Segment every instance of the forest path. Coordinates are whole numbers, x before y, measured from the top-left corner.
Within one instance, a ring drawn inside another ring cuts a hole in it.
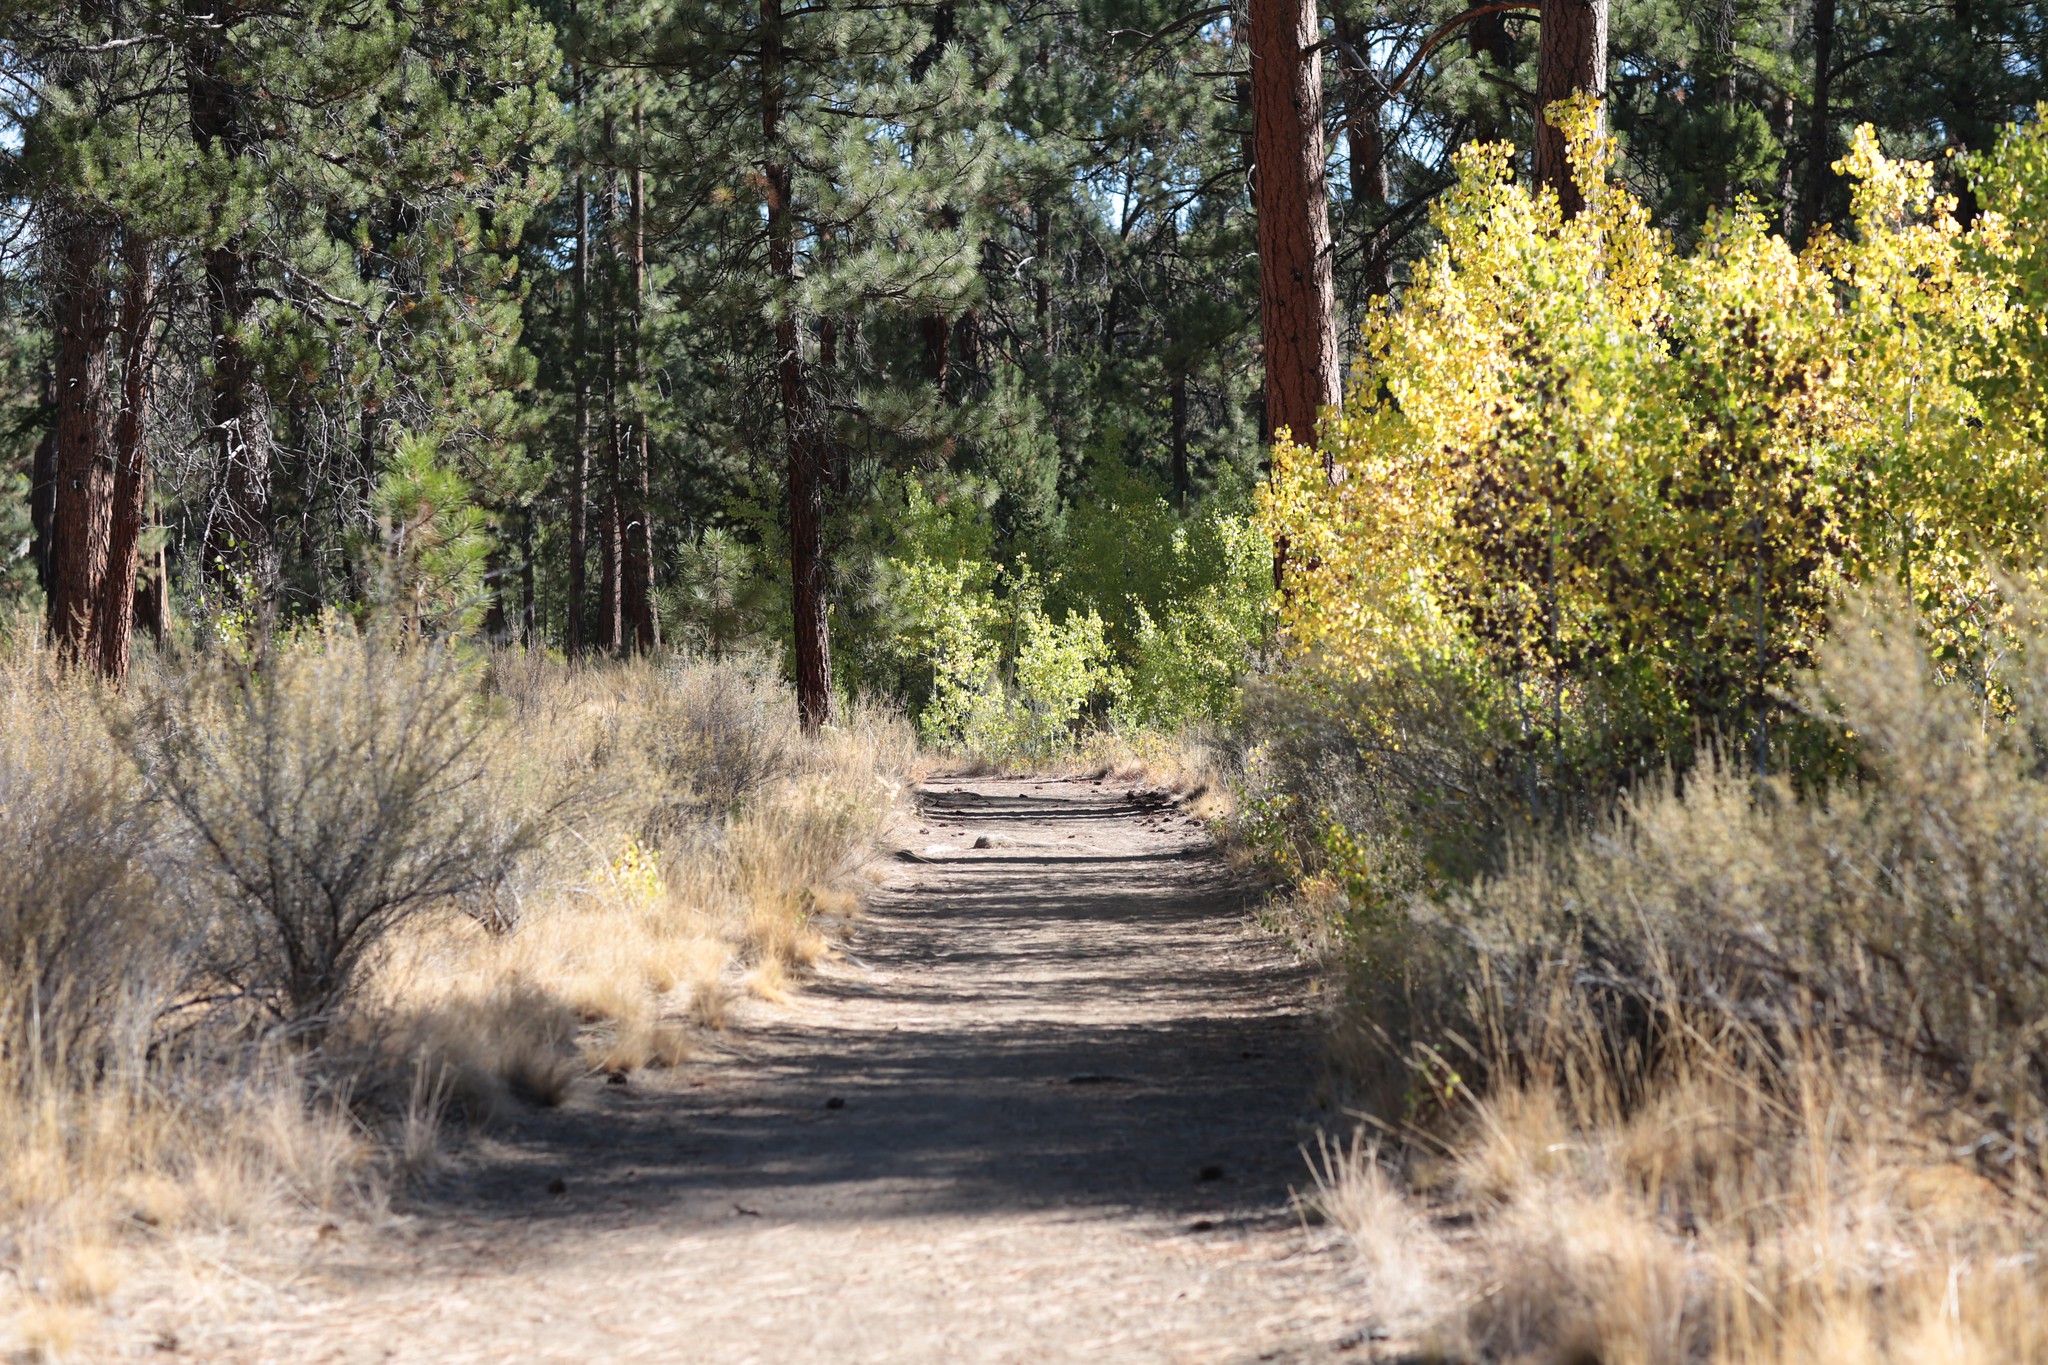
[[[1299,1151],[1314,1069],[1305,977],[1281,945],[1247,925],[1244,896],[1200,826],[1158,794],[1113,781],[973,778],[930,782],[875,899],[838,954],[788,1005],[749,1007],[710,1055],[618,1085],[584,1082],[561,1109],[528,1114],[403,1219],[399,1236],[341,1233],[306,1249],[289,1278],[210,1328],[201,1305],[180,1324],[182,1354],[230,1360],[841,1362],[1302,1361],[1360,1357],[1359,1309],[1333,1238],[1301,1225],[1288,1194],[1307,1175]]]

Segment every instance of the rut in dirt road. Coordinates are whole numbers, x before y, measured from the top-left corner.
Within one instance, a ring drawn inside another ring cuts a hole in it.
[[[407,1258],[332,1253],[318,1270],[327,1305],[237,1344],[247,1358],[326,1359],[323,1323],[387,1323],[371,1358],[432,1360],[923,1361],[1235,1361],[1332,1359],[1363,1342],[1341,1253],[1293,1209],[1316,1061],[1304,974],[1279,944],[1247,923],[1247,895],[1199,826],[1158,793],[1070,778],[934,781],[896,837],[884,882],[838,954],[788,1006],[747,1010],[724,1040],[728,1053],[619,1085],[585,1084],[561,1110],[531,1114],[494,1143],[495,1155],[424,1208]]]

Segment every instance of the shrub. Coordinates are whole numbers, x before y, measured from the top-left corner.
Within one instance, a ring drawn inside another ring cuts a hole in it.
[[[1412,915],[1368,922],[1354,989],[1408,1036],[1388,1039],[1426,1074],[1454,1068],[1472,1090],[1564,1080],[1630,1102],[1703,1047],[1718,1052],[1766,1087],[1784,1093],[1807,1039],[1824,1038],[1941,1090],[1972,1131],[1958,1139],[2004,1164],[2048,1151],[2048,969],[2048,777],[2040,763],[2048,730],[2048,632],[2008,636],[2013,714],[1988,721],[1979,698],[1941,682],[1938,651],[1903,610],[1872,613],[1867,607],[1847,616],[1825,653],[1810,707],[1855,738],[1861,777],[1808,794],[1713,760],[1630,793],[1611,816],[1575,837],[1524,844],[1503,871],[1417,903]],[[1385,1012],[1391,967],[1423,1012]]]
[[[917,718],[927,742],[961,748],[989,760],[1043,756],[1067,744],[1083,712],[1093,705],[1107,706],[1122,688],[1122,674],[1112,666],[1103,620],[1095,611],[1068,610],[1056,619],[1045,609],[1046,584],[1025,565],[1008,572],[984,560],[923,558],[892,563],[906,625],[902,648],[930,672],[929,694]]]
[[[1434,220],[1442,239],[1400,300],[1367,318],[1359,382],[1324,451],[1278,447],[1263,515],[1290,562],[1282,620],[1299,663],[1344,682],[1418,664],[1434,676],[1462,675],[1471,704],[1542,785],[1598,797],[1710,742],[1739,743],[1754,763],[1827,762],[1781,699],[1818,654],[1837,589],[1894,571],[1925,615],[1945,674],[1982,680],[1982,622],[1995,596],[1978,557],[1985,550],[2031,559],[2043,520],[2043,448],[2026,410],[1991,401],[2007,341],[2024,315],[1999,268],[2015,241],[2004,218],[1986,214],[1966,233],[1931,187],[1932,167],[1887,161],[1866,130],[1840,166],[1856,180],[1853,236],[1822,235],[1796,253],[1752,209],[1721,216],[1690,255],[1677,252],[1624,189],[1600,183],[1608,153],[1581,112],[1575,153],[1589,208],[1567,221],[1553,198],[1514,185],[1505,147],[1469,146]],[[1370,736],[1388,731],[1387,718],[1365,714],[1356,723]]]
[[[909,490],[903,555],[889,561],[889,594],[903,625],[897,650],[917,687],[917,719],[927,741],[992,759],[1043,758],[1070,747],[1085,717],[1132,729],[1168,730],[1227,719],[1237,707],[1238,685],[1268,633],[1271,596],[1271,549],[1243,497],[1221,492],[1188,518],[1175,513],[1151,481],[1105,456],[1090,478],[1098,496],[1070,510],[1066,534],[1048,543],[1045,559],[1054,571],[1040,574],[1025,559],[1006,567],[992,561],[985,523],[964,498],[939,506],[913,485]]]
[[[223,661],[199,663],[166,679],[125,735],[154,788],[190,828],[194,880],[215,921],[209,967],[248,1000],[297,1027],[319,1029],[337,1014],[378,943],[406,919],[498,885],[537,834],[533,820],[504,818],[469,669],[444,647],[418,642],[402,648],[380,638],[335,629],[278,649],[248,668]]]
[[[0,915],[0,1054],[93,1071],[114,1057],[139,1058],[152,1024],[184,983],[190,934],[159,882],[165,846],[161,822],[125,756],[108,745],[96,698],[84,689],[64,689],[43,672],[47,661],[30,654],[0,666]]]
[[[1156,481],[1112,456],[1099,456],[1090,468],[1088,500],[1072,508],[1054,559],[1061,573],[1047,593],[1055,608],[1099,613],[1115,663],[1126,677],[1113,714],[1117,724],[1130,728],[1171,729],[1232,718],[1240,685],[1267,636],[1272,616],[1272,543],[1256,519],[1249,493],[1226,485],[1184,515],[1174,510]]]
[[[599,697],[601,719],[592,759],[597,772],[627,784],[633,801],[643,808],[639,835],[657,848],[688,837],[693,827],[736,814],[752,796],[794,771],[800,742],[792,703],[765,660],[753,656],[719,662],[673,653],[652,664],[588,668],[581,684]]]

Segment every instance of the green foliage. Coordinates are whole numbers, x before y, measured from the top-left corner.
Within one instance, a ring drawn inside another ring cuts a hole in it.
[[[680,625],[678,643],[718,660],[740,649],[756,635],[759,621],[774,614],[768,597],[778,585],[774,575],[765,571],[752,547],[732,532],[714,526],[678,548],[673,579],[667,587],[668,608],[662,614]]]
[[[1086,716],[1120,727],[1169,730],[1198,722],[1227,719],[1235,710],[1239,683],[1265,636],[1271,606],[1271,550],[1245,499],[1218,496],[1186,519],[1172,511],[1149,476],[1102,459],[1090,482],[1102,495],[1068,509],[1061,534],[1042,550],[1050,566],[1043,576],[1022,556],[1010,567],[993,560],[993,519],[972,494],[937,499],[910,483],[883,592],[923,731],[929,740],[992,756],[1038,756],[1065,746]]]
[[[996,733],[1026,755],[1037,756],[1059,749],[1070,739],[1084,709],[1101,699],[1113,699],[1122,691],[1123,675],[1112,663],[1101,617],[1093,611],[1069,611],[1056,621],[1045,611],[1042,587],[1027,567],[1010,579],[1008,601],[1013,628],[1015,689],[1006,723]]]
[[[900,577],[899,602],[907,627],[902,639],[903,652],[930,672],[927,695],[918,717],[921,731],[930,743],[969,742],[968,736],[985,729],[981,716],[1005,709],[1007,701],[999,674],[1001,610],[992,593],[994,568],[984,561],[946,562],[934,559],[915,559],[891,564]]]
[[[1257,522],[1249,496],[1232,487],[1219,490],[1185,516],[1174,511],[1157,479],[1110,454],[1098,453],[1088,470],[1090,497],[1070,510],[1056,551],[1062,572],[1052,598],[1060,605],[1099,614],[1128,685],[1114,715],[1119,724],[1168,730],[1198,720],[1226,720],[1235,710],[1238,686],[1268,634],[1272,595],[1272,544]]]
[[[913,484],[908,491],[904,556],[889,561],[895,609],[902,624],[899,653],[926,680],[917,722],[928,742],[998,759],[1043,756],[1065,746],[1085,709],[1103,704],[1121,688],[1121,674],[1112,667],[1102,619],[1093,611],[1046,612],[1044,586],[1027,564],[1008,571],[987,559],[987,519],[974,501],[956,498],[941,506]]]
[[[484,573],[490,545],[482,511],[476,506],[466,480],[442,461],[440,449],[431,441],[415,438],[402,442],[373,499],[382,544],[366,548],[382,579],[370,600],[383,602],[408,633],[459,634],[475,629],[484,609]]]
[[[2042,105],[2032,122],[2008,130],[1994,152],[1971,158],[1969,170],[1981,207],[2003,221],[2004,234],[1987,240],[1972,260],[1976,268],[1994,276],[2008,293],[2011,303],[1996,349],[1984,357],[1986,369],[1976,384],[1984,405],[2000,413],[2001,424],[2019,429],[2036,449],[2048,448],[2048,105]]]

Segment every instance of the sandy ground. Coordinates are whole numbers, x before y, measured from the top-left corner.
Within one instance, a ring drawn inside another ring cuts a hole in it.
[[[1244,898],[1199,826],[1158,797],[1120,784],[1073,779],[934,781],[919,817],[899,827],[880,891],[835,960],[786,1005],[750,1007],[708,1053],[674,1070],[580,1084],[568,1103],[501,1129],[378,1231],[331,1229],[261,1267],[196,1257],[179,1280],[200,1288],[130,1316],[124,1357],[234,1361],[647,1361],[714,1362],[1301,1361],[1363,1357],[1362,1305],[1334,1239],[1293,1213],[1314,1063],[1304,976],[1281,947],[1246,924]]]

